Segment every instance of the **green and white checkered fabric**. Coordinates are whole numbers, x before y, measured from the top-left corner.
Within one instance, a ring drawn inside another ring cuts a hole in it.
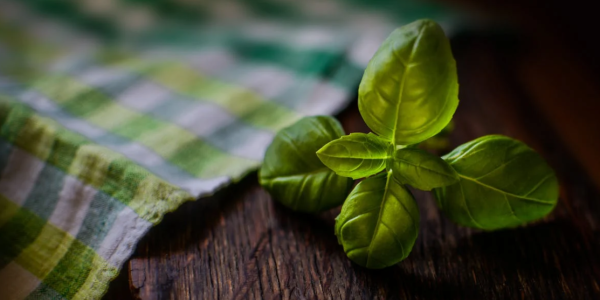
[[[383,39],[396,25],[422,17],[433,17],[443,23],[451,19],[433,8],[408,2],[377,11],[377,5],[385,8],[388,2],[378,1],[374,8],[340,1],[303,1],[293,2],[261,0],[243,1],[138,1],[0,0],[0,299],[99,299],[141,237],[168,212],[174,210],[183,202],[207,195],[241,178],[259,166],[266,148],[277,131],[306,115],[335,114],[353,98],[364,67]],[[399,11],[397,16],[381,11]]]

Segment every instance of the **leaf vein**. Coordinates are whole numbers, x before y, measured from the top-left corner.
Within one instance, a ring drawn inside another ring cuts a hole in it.
[[[461,174],[459,174],[460,177],[467,180],[474,182],[482,186],[495,191],[502,193],[524,200],[538,203],[548,205],[553,205],[553,203],[541,200],[542,199],[531,198],[524,196],[517,195],[512,193],[508,192],[502,190],[489,185],[483,183],[473,178],[465,176]]]
[[[379,208],[377,207],[374,209],[372,209],[365,212],[361,213],[358,215],[344,222],[344,224],[340,227],[339,232],[339,234],[341,234],[346,225],[359,218],[363,216],[379,210]]]
[[[400,246],[402,253],[402,257],[406,257],[406,255],[407,255],[405,251],[404,246],[398,239],[397,237],[398,235],[393,228],[392,228],[388,225],[382,221],[382,225],[388,228],[392,233],[392,235],[394,239]]]
[[[313,164],[306,160],[306,155],[303,155],[302,153],[296,144],[295,144],[293,140],[284,129],[282,132],[281,130],[281,136],[285,138],[287,141],[292,147],[298,156],[300,160],[301,160],[308,165],[313,165]]]
[[[472,214],[465,196],[464,190],[462,184],[459,183],[460,188],[461,190],[461,194],[463,199],[464,205],[465,203],[465,208],[469,217],[470,217],[474,224],[480,228],[486,228],[482,226],[481,226],[477,220],[476,221]]]
[[[378,231],[383,213],[383,207],[386,201],[388,192],[389,190],[388,186],[393,172],[389,172],[387,175],[385,187],[383,196],[382,201],[380,205],[380,209],[375,229],[371,238],[371,240],[369,243],[369,248],[367,254],[367,260],[366,265],[368,266],[369,265],[369,261],[371,258],[372,247],[373,241],[378,232]]]
[[[519,222],[521,223],[524,222],[523,220],[519,219],[519,218],[516,214],[511,204],[510,205],[510,200],[508,198],[506,194],[504,194],[504,197],[511,212],[513,217]]]
[[[516,155],[510,159],[507,161],[506,161],[499,166],[486,173],[485,174],[475,178],[473,179],[479,180],[483,178],[497,170],[507,165],[511,162],[520,157],[518,156],[520,155]]]
[[[400,84],[399,93],[399,97],[398,101],[396,105],[395,114],[394,127],[392,131],[392,138],[393,144],[396,144],[396,132],[398,124],[400,105],[401,105],[403,96],[405,83],[408,76],[409,71],[411,68],[410,63],[412,62],[415,51],[422,38],[422,28],[418,34],[417,38],[414,42],[408,60],[405,64],[405,68],[404,75]],[[396,54],[394,47],[392,47],[392,53]],[[391,46],[395,44],[392,43]]]
[[[450,174],[440,172],[436,170],[422,166],[423,165],[418,165],[406,160],[399,158],[394,158],[399,161],[400,161],[420,169],[423,169],[439,175],[447,177],[453,177],[449,175]]]
[[[539,188],[545,181],[554,176],[554,174],[555,173],[551,172],[543,178],[539,183],[534,186],[532,190],[525,194],[525,196],[528,196]]]

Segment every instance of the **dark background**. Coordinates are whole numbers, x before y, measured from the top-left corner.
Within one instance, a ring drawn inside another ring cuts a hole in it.
[[[522,140],[542,154],[557,172],[561,185],[560,201],[554,212],[543,220],[522,228],[492,232],[484,232],[456,226],[439,213],[430,194],[415,191],[421,214],[421,231],[411,255],[396,266],[383,270],[368,270],[352,264],[345,256],[333,233],[334,218],[339,208],[314,217],[295,213],[274,202],[258,184],[255,172],[242,181],[212,197],[185,204],[174,213],[170,214],[143,239],[117,279],[111,283],[106,299],[244,299],[248,298],[267,299],[405,299],[600,299],[600,197],[598,191],[600,184],[600,76],[598,11],[592,1],[526,1],[456,0],[444,1],[472,14],[485,23],[458,34],[451,41],[458,64],[461,102],[454,119],[456,126],[450,137],[452,147],[486,134],[500,133]],[[354,102],[339,117],[347,132],[367,131]]]

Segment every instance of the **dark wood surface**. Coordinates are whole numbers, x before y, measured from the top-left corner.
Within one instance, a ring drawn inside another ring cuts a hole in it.
[[[484,36],[476,34],[457,36],[452,42],[459,70],[461,102],[454,119],[456,126],[449,139],[453,147],[485,134],[504,134],[524,141],[542,154],[557,172],[561,185],[559,204],[550,216],[526,227],[492,232],[484,232],[456,226],[439,213],[431,194],[414,190],[421,214],[420,233],[411,255],[396,266],[382,270],[369,270],[355,265],[348,260],[333,233],[334,219],[340,209],[335,209],[317,216],[295,213],[276,203],[257,183],[255,173],[212,197],[185,204],[148,233],[109,290],[105,299],[431,299],[600,299],[600,196],[586,163],[577,150],[564,142],[582,134],[571,124],[558,122],[553,112],[563,113],[552,100],[570,91],[560,90],[570,82],[577,88],[574,78],[562,77],[558,87],[551,66],[543,63],[545,54],[539,54],[536,47],[511,36]],[[368,130],[357,111],[355,102],[339,116],[347,132]],[[588,128],[592,132],[600,129],[598,120],[584,118]],[[598,103],[584,103],[590,109],[598,108]]]

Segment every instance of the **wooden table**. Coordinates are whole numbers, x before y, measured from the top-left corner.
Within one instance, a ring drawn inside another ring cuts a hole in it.
[[[542,154],[557,172],[561,185],[559,204],[551,215],[542,221],[518,229],[487,232],[459,227],[440,214],[430,193],[414,192],[421,214],[420,234],[410,256],[396,266],[382,270],[368,270],[349,262],[333,233],[334,220],[339,208],[314,217],[295,213],[274,202],[258,184],[255,173],[212,197],[185,204],[174,213],[170,214],[143,239],[117,279],[112,284],[105,299],[386,299],[600,299],[600,196],[591,175],[596,171],[581,167],[598,165],[598,158],[585,155],[576,143],[564,143],[579,136],[590,137],[589,145],[597,145],[599,119],[589,118],[590,111],[568,116],[570,108],[561,109],[561,104],[569,107],[569,102],[586,107],[596,115],[600,112],[598,102],[577,98],[582,83],[564,73],[557,84],[555,59],[561,52],[546,53],[543,49],[511,38],[470,35],[458,35],[452,42],[458,65],[461,101],[454,119],[456,126],[450,138],[453,147],[485,134],[504,134],[524,141]],[[354,102],[339,117],[347,131],[367,131]],[[561,123],[571,117],[573,123]]]

